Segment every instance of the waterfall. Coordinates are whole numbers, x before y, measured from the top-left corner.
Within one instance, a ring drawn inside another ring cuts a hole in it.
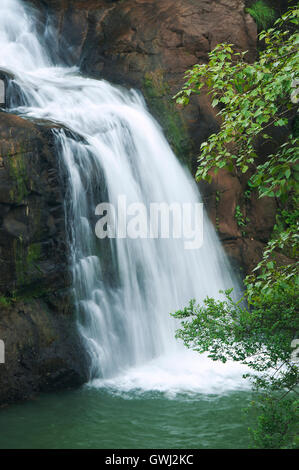
[[[48,26],[43,37],[37,31],[35,13],[18,0],[1,0],[0,13],[0,68],[5,68],[14,74],[11,90],[18,90],[17,100],[10,91],[10,110],[26,118],[41,118],[62,124],[61,129],[54,129],[57,152],[67,183],[65,210],[69,239],[70,268],[72,272],[74,301],[77,314],[78,327],[90,356],[90,376],[94,384],[130,383],[132,387],[147,381],[147,387],[159,387],[159,383],[164,382],[179,388],[198,387],[202,391],[212,381],[216,388],[229,388],[241,382],[239,370],[231,366],[213,363],[204,356],[188,351],[174,339],[177,325],[170,313],[186,305],[192,297],[201,300],[208,295],[217,296],[220,289],[238,287],[214,229],[204,212],[203,246],[198,249],[186,249],[183,238],[112,238],[100,239],[95,235],[96,216],[95,211],[98,204],[108,202],[116,207],[122,197],[127,204],[138,203],[146,207],[151,203],[182,204],[196,204],[201,202],[199,191],[189,172],[177,161],[158,124],[150,114],[140,92],[112,85],[104,80],[94,80],[81,76],[78,67],[67,67],[49,47],[49,38],[56,34]]]

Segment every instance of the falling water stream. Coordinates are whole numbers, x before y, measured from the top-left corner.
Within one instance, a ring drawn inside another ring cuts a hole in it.
[[[127,204],[138,203],[148,207],[150,203],[182,204],[189,203],[193,206],[201,201],[199,192],[189,172],[179,163],[166,140],[160,127],[150,114],[140,92],[111,85],[107,81],[90,79],[82,76],[78,68],[64,65],[63,60],[49,45],[56,32],[49,26],[42,35],[37,33],[35,13],[18,0],[0,0],[0,68],[8,70],[14,77],[8,90],[9,110],[28,119],[37,118],[61,124],[61,128],[53,130],[61,169],[67,180],[65,214],[69,237],[70,268],[73,276],[73,290],[78,326],[90,358],[90,382],[84,389],[95,407],[95,394],[98,393],[97,407],[104,407],[108,400],[111,413],[111,400],[127,397],[152,403],[157,392],[160,400],[179,400],[184,403],[196,396],[204,396],[207,410],[211,404],[206,397],[213,396],[227,400],[227,394],[237,394],[238,401],[249,385],[242,379],[243,367],[230,363],[218,363],[187,349],[175,339],[176,322],[169,314],[186,305],[191,298],[202,299],[206,296],[217,296],[220,289],[238,287],[228,262],[208,217],[204,214],[203,246],[197,249],[186,249],[183,239],[145,238],[129,238],[99,239],[95,233],[96,216],[95,209],[100,202],[108,202],[117,207],[122,197]],[[60,394],[58,400],[65,401]]]

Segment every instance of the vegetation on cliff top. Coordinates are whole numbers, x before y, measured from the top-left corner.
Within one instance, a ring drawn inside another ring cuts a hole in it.
[[[274,9],[262,0],[258,0],[245,10],[254,18],[254,19],[257,24],[259,28],[265,29],[273,24],[273,23],[275,19],[276,13]]]
[[[298,85],[299,58],[298,53],[299,35],[292,31],[299,22],[299,9],[295,6],[275,22],[274,27],[260,33],[259,38],[266,44],[256,61],[251,64],[245,61],[246,53],[235,52],[232,44],[219,44],[210,54],[208,64],[196,65],[186,73],[187,81],[182,90],[175,97],[178,103],[186,105],[192,93],[200,93],[204,87],[208,89],[212,99],[212,105],[217,108],[222,119],[221,129],[201,145],[201,150],[196,179],[211,181],[213,175],[223,167],[240,176],[250,174],[249,187],[258,189],[260,197],[275,197],[280,206],[272,238],[267,245],[263,258],[251,275],[246,277],[244,297],[237,302],[232,299],[231,291],[225,291],[222,302],[208,297],[200,306],[192,299],[188,307],[175,313],[176,317],[184,320],[176,335],[188,346],[200,352],[207,351],[212,359],[225,361],[231,359],[247,364],[253,370],[252,379],[256,398],[252,404],[256,417],[256,426],[251,430],[254,446],[264,448],[292,448],[298,445],[296,425],[298,418],[298,358],[294,349],[299,328],[298,275],[298,186],[299,174],[298,131],[298,93],[294,86]],[[289,264],[279,265],[275,255],[280,252],[284,253],[290,260]]]

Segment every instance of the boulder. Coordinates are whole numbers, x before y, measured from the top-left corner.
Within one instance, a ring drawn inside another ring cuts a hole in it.
[[[87,358],[76,328],[76,320],[69,288],[70,281],[64,212],[64,181],[60,176],[59,163],[51,129],[58,126],[50,123],[34,123],[12,114],[0,112],[0,337],[5,343],[6,363],[0,365],[0,403],[6,403],[29,397],[41,390],[48,390],[81,384],[87,379]]]

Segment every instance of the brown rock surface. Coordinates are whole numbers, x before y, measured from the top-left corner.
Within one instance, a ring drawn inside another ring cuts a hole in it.
[[[261,259],[265,246],[271,235],[276,219],[277,204],[275,199],[266,197],[259,199],[257,191],[250,191],[247,184],[249,177],[240,178],[221,168],[216,176],[213,177],[211,184],[203,183],[200,185],[206,207],[213,223],[234,267],[243,274],[249,274]]]
[[[173,148],[180,158],[189,164],[193,161],[200,144],[209,134],[217,129],[218,123],[214,112],[205,96],[192,98],[189,106],[182,110],[174,104],[172,98],[184,82],[184,72],[196,63],[207,61],[209,52],[220,42],[234,43],[237,50],[249,50],[248,59],[255,57],[256,35],[256,26],[250,15],[245,13],[243,0],[129,0],[121,1],[87,0],[45,0],[41,2],[34,0],[26,0],[38,6],[58,30],[58,47],[66,59],[71,63],[79,65],[83,72],[94,77],[107,79],[115,83],[138,88],[143,92],[151,110],[161,123]],[[70,46],[66,46],[66,39]]]

